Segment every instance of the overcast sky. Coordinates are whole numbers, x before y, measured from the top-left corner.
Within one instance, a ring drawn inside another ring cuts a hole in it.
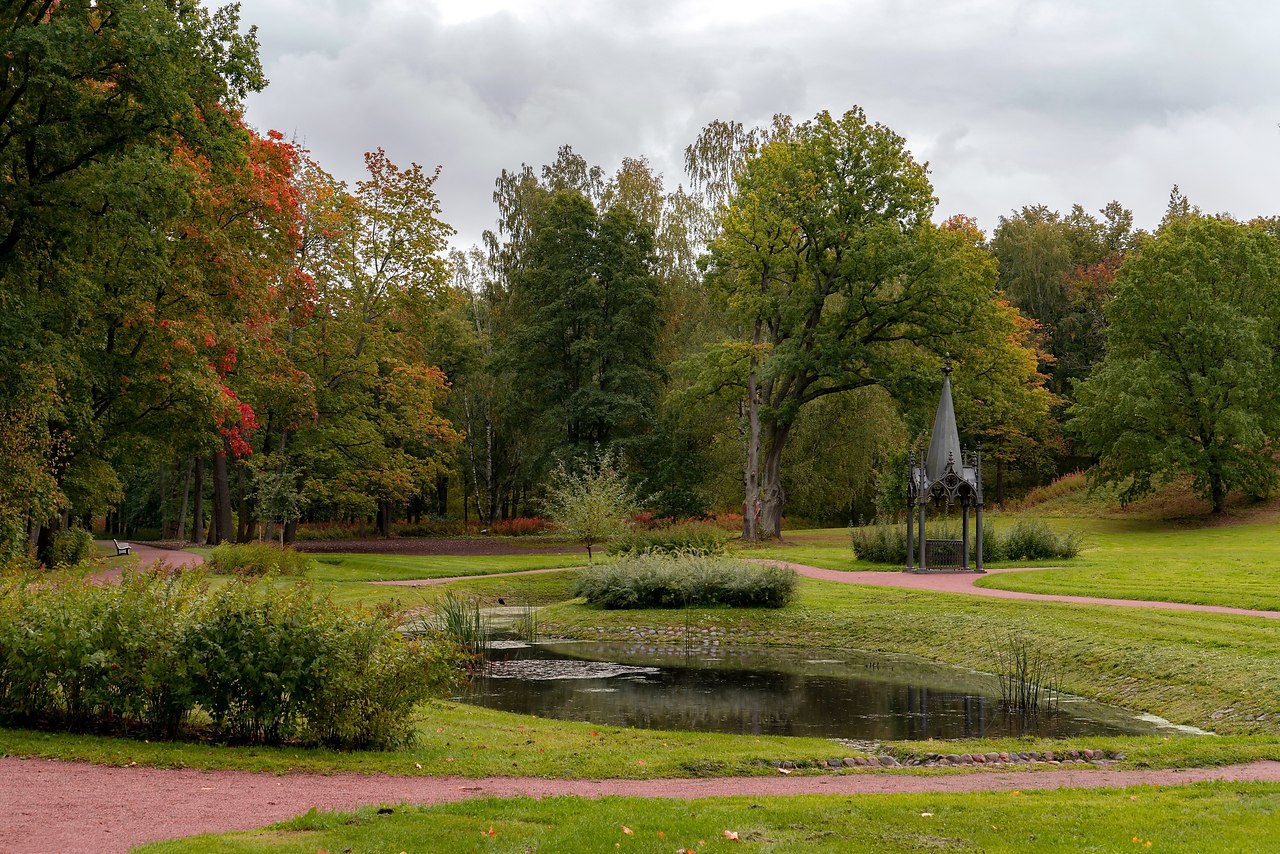
[[[269,87],[249,100],[249,121],[261,130],[276,128],[303,141],[327,170],[348,182],[360,178],[363,151],[382,146],[396,163],[443,167],[437,190],[458,245],[471,245],[494,222],[493,181],[501,169],[549,163],[563,143],[612,173],[624,156],[647,157],[671,188],[684,181],[681,152],[707,122],[719,118],[764,125],[778,111],[803,120],[824,109],[838,115],[855,104],[905,137],[916,158],[929,162],[941,219],[953,213],[970,213],[989,234],[1000,216],[1029,203],[1096,211],[1114,197],[1133,210],[1139,227],[1155,226],[1175,182],[1199,208],[1243,217],[1280,212],[1280,3],[1260,2],[933,0],[806,2],[632,0],[241,0],[243,21],[257,26]]]

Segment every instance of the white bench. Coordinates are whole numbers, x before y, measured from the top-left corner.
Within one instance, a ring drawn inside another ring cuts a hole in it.
[[[131,545],[126,542],[123,543],[117,540],[113,539],[116,550],[116,555],[118,556],[131,554]]]

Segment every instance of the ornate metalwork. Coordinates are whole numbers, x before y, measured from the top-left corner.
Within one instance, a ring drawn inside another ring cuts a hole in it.
[[[969,518],[971,509],[976,511],[975,571],[983,573],[982,536],[982,520],[983,510],[981,449],[967,454],[960,445],[950,387],[951,364],[948,357],[943,366],[944,381],[927,452],[920,455],[918,463],[914,449],[908,455],[907,502],[907,571],[969,570]],[[942,504],[948,507],[960,506],[962,513],[962,540],[929,540],[926,534],[927,509]],[[957,551],[961,557],[958,562],[953,559]],[[919,565],[914,565],[918,554]]]

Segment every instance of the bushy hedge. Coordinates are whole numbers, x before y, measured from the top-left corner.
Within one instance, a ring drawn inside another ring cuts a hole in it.
[[[207,565],[215,572],[221,574],[249,576],[260,576],[268,574],[301,576],[311,567],[311,558],[290,548],[285,548],[269,543],[222,543],[214,548],[206,559]]]
[[[0,719],[7,723],[77,730],[140,731],[167,737],[202,734],[243,743],[321,743],[340,748],[385,748],[408,741],[414,731],[413,709],[419,701],[452,687],[462,673],[460,657],[451,645],[432,633],[411,640],[398,632],[394,613],[339,608],[308,584],[281,590],[266,582],[242,578],[212,590],[196,573],[175,574],[162,571],[126,574],[118,586],[26,576],[0,580]]]
[[[584,597],[591,604],[608,609],[681,608],[686,606],[783,607],[795,596],[796,576],[793,570],[696,553],[668,555],[650,552],[624,556],[612,563],[581,570],[575,585],[575,595]]]
[[[72,566],[82,564],[96,553],[91,532],[81,527],[72,527],[57,531],[52,536],[45,552],[41,557],[48,567]]]
[[[608,552],[615,555],[638,554],[649,552],[670,555],[689,553],[708,555],[723,554],[731,537],[725,530],[711,523],[688,522],[659,528],[633,530],[609,543]]]
[[[1042,519],[1019,519],[1003,532],[997,532],[988,519],[983,527],[983,552],[985,562],[1075,558],[1079,553],[1082,542],[1080,534],[1072,530],[1057,535]],[[872,526],[851,529],[852,548],[859,559],[877,563],[906,565],[906,525],[880,522]],[[947,523],[928,525],[927,532],[930,539],[961,539],[961,533],[955,524]],[[970,558],[976,559],[976,538],[970,531]]]

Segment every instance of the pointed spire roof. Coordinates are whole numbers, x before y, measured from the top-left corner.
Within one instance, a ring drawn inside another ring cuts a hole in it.
[[[942,478],[950,460],[957,475],[963,476],[963,465],[960,442],[955,417],[950,383],[951,365],[949,356],[944,363],[943,371],[944,377],[940,400],[933,424],[930,443],[925,464],[927,475],[930,482],[936,482]]]

